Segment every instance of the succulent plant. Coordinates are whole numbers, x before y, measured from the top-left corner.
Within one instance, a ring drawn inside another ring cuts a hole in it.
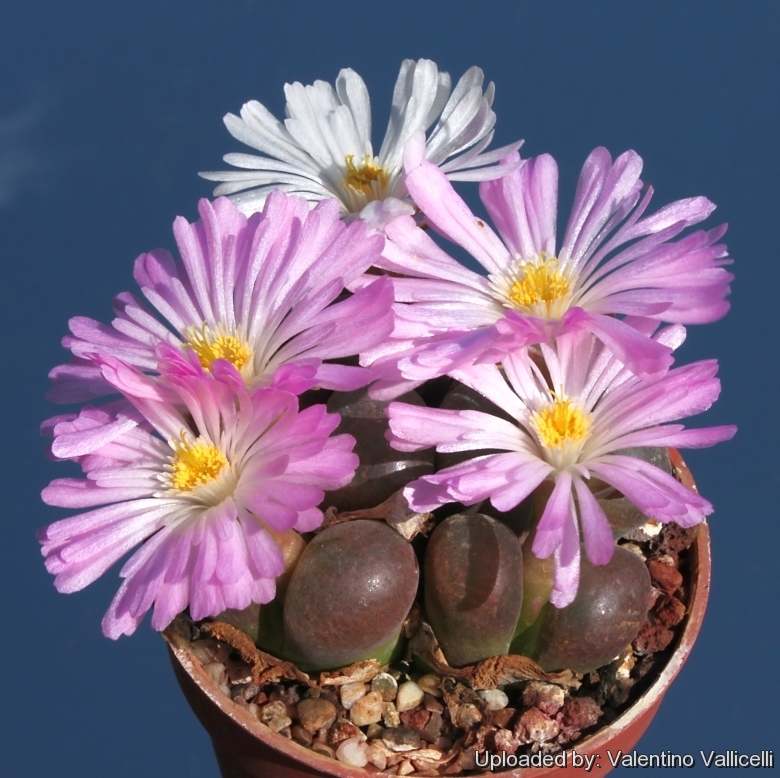
[[[294,660],[304,669],[321,669],[343,667],[361,659],[376,658],[386,662],[397,644],[402,626],[416,597],[419,574],[417,559],[411,545],[384,523],[365,520],[357,520],[334,525],[323,531],[309,543],[291,577],[284,602],[283,618],[286,656]]]
[[[516,535],[505,525],[485,514],[461,513],[449,517],[436,527],[426,549],[424,568],[426,614],[449,663],[455,666],[466,665],[488,657],[507,653],[520,612],[523,599],[523,554]]]
[[[536,620],[513,640],[510,652],[529,656],[534,659],[547,671],[569,668],[582,673],[593,670],[611,661],[635,638],[645,620],[650,605],[651,585],[649,573],[642,559],[624,547],[617,546],[610,562],[605,565],[593,565],[583,553],[579,589],[573,602],[562,609],[548,604],[542,607]],[[552,589],[551,565],[548,570],[541,566],[537,569],[538,579],[534,584],[536,590]]]

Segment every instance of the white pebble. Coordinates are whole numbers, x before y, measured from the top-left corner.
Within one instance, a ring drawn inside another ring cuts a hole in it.
[[[441,677],[438,674],[430,673],[422,676],[417,682],[418,686],[425,692],[435,697],[442,697],[442,692],[440,688]]]
[[[501,689],[482,690],[478,694],[486,701],[488,710],[499,710],[505,708],[508,704],[508,696]]]
[[[348,765],[359,767],[364,767],[368,762],[368,745],[358,737],[354,737],[341,742],[336,751],[336,759]]]
[[[350,710],[356,701],[365,695],[367,691],[367,688],[365,684],[355,682],[342,685],[340,689],[340,699],[343,706],[346,710]]]
[[[357,726],[365,726],[381,721],[384,704],[381,693],[373,690],[356,701],[350,710],[350,718],[353,724]]]
[[[211,662],[205,665],[204,664],[204,669],[216,684],[221,686],[225,684],[227,680],[227,671],[225,665],[219,662]]]
[[[418,684],[412,681],[407,681],[399,686],[396,698],[396,709],[400,712],[410,710],[418,706],[424,700],[424,693]]]

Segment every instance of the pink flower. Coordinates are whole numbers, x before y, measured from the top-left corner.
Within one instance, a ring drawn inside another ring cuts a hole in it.
[[[227,198],[199,203],[201,221],[190,225],[182,216],[174,222],[174,234],[183,260],[176,262],[164,249],[141,255],[135,262],[135,278],[147,300],[165,324],[127,292],[115,298],[116,317],[110,327],[81,316],[70,320],[71,335],[62,342],[77,357],[73,363],[57,367],[50,373],[55,382],[50,398],[62,402],[80,401],[114,391],[102,375],[95,353],[111,354],[149,374],[157,373],[157,346],[163,343],[194,352],[207,370],[214,360],[227,359],[237,368],[248,388],[275,386],[298,394],[314,385],[347,391],[366,384],[372,376],[363,368],[334,364],[328,361],[351,356],[382,341],[393,328],[391,281],[382,277],[339,302],[344,287],[367,270],[379,256],[385,240],[360,223],[347,226],[340,221],[336,203],[324,201],[310,212],[305,200],[276,192],[269,196],[262,212],[246,219]]]
[[[48,571],[56,575],[55,585],[60,592],[76,592],[95,580],[130,550],[142,543],[120,571],[124,580],[103,621],[103,633],[112,638],[132,633],[153,605],[152,627],[161,631],[187,606],[194,620],[217,614],[226,608],[244,608],[253,602],[266,603],[275,596],[275,579],[284,569],[282,553],[272,535],[292,530],[309,531],[321,523],[323,490],[339,488],[350,481],[358,462],[350,435],[330,436],[340,419],[318,404],[299,412],[295,395],[269,387],[248,393],[236,368],[225,360],[215,360],[206,371],[192,352],[187,360],[176,347],[161,346],[161,379],[154,380],[109,355],[98,360],[103,379],[128,398],[133,407],[116,403],[102,409],[86,407],[77,415],[59,417],[45,427],[53,433],[52,451],[56,457],[76,459],[86,474],[86,479],[56,479],[43,492],[43,501],[56,506],[89,510],[46,527],[39,534]]]
[[[706,218],[715,207],[704,197],[677,201],[644,218],[653,191],[649,186],[642,196],[641,158],[630,150],[613,162],[605,148],[596,149],[585,162],[563,242],[556,244],[558,177],[556,162],[547,154],[528,160],[499,179],[480,183],[480,195],[501,236],[473,214],[442,173],[422,157],[418,137],[406,147],[406,186],[428,222],[450,240],[465,248],[486,271],[486,277],[470,270],[448,256],[410,218],[402,217],[388,225],[383,267],[409,277],[396,281],[397,348],[391,351],[385,346],[365,358],[385,367],[385,389],[391,385],[393,359],[397,365],[396,382],[403,388],[401,379],[417,383],[474,361],[499,361],[504,353],[580,328],[594,333],[632,371],[644,377],[659,376],[672,364],[671,350],[636,331],[618,316],[634,315],[672,323],[705,323],[721,318],[729,307],[725,300],[732,277],[722,266],[728,263],[725,247],[717,243],[726,228],[694,232],[672,242],[683,229]],[[516,166],[520,158],[516,153],[504,159],[507,165]]]
[[[661,378],[648,383],[631,374],[590,332],[574,332],[558,337],[555,348],[543,343],[539,349],[549,378],[525,350],[506,357],[502,373],[495,365],[475,365],[454,371],[452,376],[476,390],[509,414],[515,423],[479,411],[433,409],[392,402],[388,408],[391,444],[402,450],[416,450],[435,445],[439,452],[497,449],[506,453],[479,456],[408,484],[403,492],[413,510],[428,511],[453,501],[471,505],[489,499],[499,511],[509,511],[547,479],[555,484],[534,536],[532,549],[539,558],[555,557],[553,604],[562,608],[575,598],[579,579],[581,525],[586,553],[593,564],[607,564],[615,547],[610,526],[587,482],[594,476],[620,491],[650,518],[687,527],[702,521],[713,509],[709,502],[648,462],[619,453],[622,449],[647,446],[704,447],[731,438],[737,429],[731,425],[686,431],[682,425],[667,423],[706,410],[719,395],[716,361],[704,361],[670,370]],[[671,348],[681,342],[683,330],[675,325],[657,335],[655,341]],[[648,336],[653,330],[652,322],[630,321]]]

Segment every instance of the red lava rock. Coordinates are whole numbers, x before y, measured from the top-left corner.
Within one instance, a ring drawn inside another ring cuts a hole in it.
[[[655,621],[666,627],[671,627],[680,623],[686,614],[686,607],[680,600],[673,596],[667,596],[655,613]]]
[[[514,754],[520,745],[519,741],[509,729],[501,728],[496,731],[494,738],[494,752],[498,754],[504,752],[508,755]]]
[[[336,746],[343,741],[351,738],[360,736],[361,732],[359,728],[345,719],[339,719],[335,721],[328,734],[328,741],[331,746]]]
[[[408,711],[402,712],[400,716],[403,726],[415,731],[420,732],[425,728],[431,716],[430,712],[424,709],[419,707]]]
[[[536,707],[548,716],[555,716],[564,704],[564,692],[562,688],[554,685],[538,682],[532,682],[527,685],[523,692],[523,705]]]
[[[682,574],[673,567],[657,560],[649,560],[647,565],[652,581],[667,593],[672,594],[680,587],[683,581]]]
[[[654,550],[660,554],[675,554],[690,547],[694,540],[699,527],[696,526],[685,529],[673,523],[670,523],[665,525],[653,544]]]
[[[488,715],[489,717],[488,722],[491,726],[495,726],[501,728],[506,728],[517,712],[515,708],[508,707],[498,710],[490,711]]]
[[[543,743],[552,740],[558,735],[560,728],[559,723],[536,708],[531,707],[521,715],[514,727],[514,734],[519,743]]]
[[[640,655],[654,653],[663,650],[668,647],[674,638],[674,633],[666,627],[659,623],[655,624],[644,624],[634,642],[635,651]]]
[[[560,720],[562,725],[566,727],[573,727],[581,730],[589,727],[595,725],[602,714],[600,706],[590,697],[569,697],[566,700],[560,713]]]

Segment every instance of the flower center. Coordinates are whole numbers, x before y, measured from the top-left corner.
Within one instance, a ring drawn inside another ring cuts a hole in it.
[[[577,443],[583,440],[588,434],[591,425],[591,421],[588,413],[567,399],[557,400],[553,403],[532,414],[531,422],[543,444],[550,449],[562,449],[570,443]]]
[[[181,491],[190,491],[199,486],[210,483],[218,477],[224,466],[228,464],[228,460],[218,447],[198,439],[192,443],[186,443],[182,436],[182,441],[174,446],[175,453],[172,458],[170,482],[172,487]]]
[[[239,372],[252,359],[252,351],[247,343],[235,335],[222,332],[214,332],[204,323],[200,330],[191,327],[185,332],[187,339],[185,346],[191,348],[196,354],[201,364],[205,369],[209,370],[214,360],[223,359],[231,362]]]
[[[348,194],[357,195],[361,200],[370,201],[382,199],[388,184],[388,175],[384,168],[374,163],[370,155],[365,155],[363,165],[357,166],[354,162],[354,155],[349,154],[345,158],[346,172],[341,186],[346,190]]]
[[[559,263],[556,257],[547,257],[543,251],[536,262],[521,262],[515,269],[515,278],[511,283],[507,295],[510,302],[519,309],[531,309],[542,303],[548,308],[554,303],[568,294],[570,286],[566,278],[559,269]]]

